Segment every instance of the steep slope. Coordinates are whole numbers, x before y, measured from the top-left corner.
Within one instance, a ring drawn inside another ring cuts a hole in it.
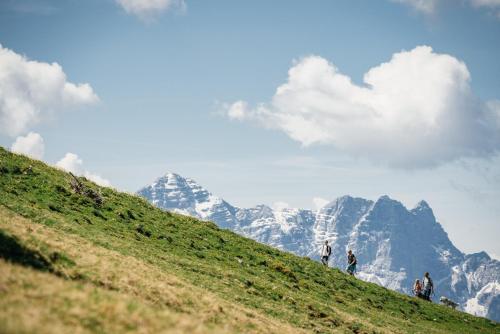
[[[70,175],[44,164],[0,149],[0,292],[0,329],[2,333],[130,332],[237,333],[320,333],[341,332],[364,333],[499,333],[500,327],[491,321],[418,300],[348,276],[334,269],[328,269],[313,261],[271,248],[206,222],[160,210],[140,198],[97,186],[83,179],[84,186],[77,193],[72,189]]]
[[[246,332],[263,333],[285,331],[292,333],[301,331],[278,321],[265,317],[251,309],[228,302],[212,293],[200,288],[135,257],[101,247],[81,237],[36,223],[20,216],[2,206],[0,210],[0,288],[2,295],[0,306],[0,333],[58,333],[81,332],[119,333],[130,332],[159,333],[223,333]]]
[[[310,210],[292,209],[274,210],[264,205],[249,209],[237,208],[212,194],[190,179],[183,180],[179,175],[169,173],[164,177],[159,179],[151,186],[143,188],[139,194],[161,208],[178,212],[213,221],[220,226],[276,248],[318,260],[319,249],[325,240],[329,240],[334,252],[329,265],[342,269],[346,266],[345,254],[348,249],[353,249],[359,259],[358,278],[405,293],[410,293],[414,280],[421,277],[426,270],[430,272],[436,284],[436,297],[445,296],[459,303],[461,308],[468,312],[500,321],[500,292],[497,287],[500,281],[500,262],[490,258],[484,253],[465,255],[452,244],[442,226],[437,222],[429,205],[423,201],[410,211],[399,202],[383,196],[374,202],[360,198],[344,196],[332,201],[316,212]],[[179,202],[193,210],[184,210]],[[204,196],[192,196],[191,193],[202,193]],[[176,188],[175,184],[186,184]],[[163,201],[164,196],[170,200]]]

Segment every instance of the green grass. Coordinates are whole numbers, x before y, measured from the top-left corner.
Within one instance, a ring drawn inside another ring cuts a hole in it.
[[[83,282],[132,300],[138,300],[145,303],[141,312],[157,312],[163,310],[184,316],[196,307],[195,299],[190,303],[183,303],[180,311],[175,305],[160,305],[153,303],[138,292],[131,294],[126,287],[107,286],[99,283],[95,277],[98,266],[91,270],[79,266],[80,253],[77,246],[72,248],[73,256],[62,252],[64,246],[51,245],[48,238],[21,233],[19,225],[34,224],[44,231],[50,231],[62,240],[76,238],[76,245],[86,243],[93,249],[111,252],[137,261],[160,273],[168,275],[211,296],[227,307],[240,310],[248,316],[246,327],[238,328],[233,316],[222,317],[214,323],[202,321],[202,332],[224,328],[224,322],[232,323],[229,332],[275,331],[282,332],[294,330],[316,333],[344,332],[351,333],[500,333],[500,326],[488,320],[415,299],[351,277],[335,269],[326,269],[317,262],[280,251],[218,228],[215,224],[161,211],[139,197],[100,187],[82,178],[85,185],[101,193],[105,202],[101,207],[85,196],[75,194],[70,187],[70,175],[41,163],[0,148],[0,206],[4,207],[0,213],[4,223],[0,225],[0,236],[18,249],[19,256],[32,250],[24,262],[5,250],[0,255],[18,266],[29,267],[31,271],[39,271],[68,283]],[[24,218],[22,223],[9,225],[9,213]],[[264,329],[266,320],[279,325]],[[196,322],[197,314],[184,320]],[[189,332],[188,327],[178,327],[179,331]],[[29,261],[42,266],[36,269]],[[89,332],[102,332],[96,327]],[[145,285],[148,278],[142,276]]]

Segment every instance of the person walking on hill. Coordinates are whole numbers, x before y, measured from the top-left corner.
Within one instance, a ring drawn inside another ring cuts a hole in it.
[[[356,273],[356,268],[357,260],[351,249],[348,251],[347,259],[348,265],[346,271],[352,276],[354,276],[355,271]]]
[[[323,265],[328,266],[328,261],[331,254],[331,248],[328,244],[328,243],[327,239],[321,249],[321,261]]]
[[[434,289],[433,282],[430,276],[429,272],[426,272],[422,281],[423,289],[424,289],[423,294],[423,298],[426,300],[431,301],[431,296],[434,292]]]
[[[413,287],[413,291],[415,296],[419,298],[422,298],[422,285],[419,279],[416,279],[416,280]]]

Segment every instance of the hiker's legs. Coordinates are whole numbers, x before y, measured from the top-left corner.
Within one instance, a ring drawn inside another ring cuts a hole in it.
[[[347,270],[346,268],[347,273],[351,275],[352,276],[354,276],[354,273],[356,269],[356,266],[354,265],[348,265]]]
[[[326,266],[328,265],[328,258],[327,256],[323,256],[321,259],[322,264]]]
[[[431,293],[431,290],[430,289],[426,289],[425,291],[424,289],[424,299],[430,301],[431,301],[430,297]]]
[[[352,265],[350,265],[349,268],[349,272],[351,276],[354,276],[354,272],[356,271],[356,265],[354,264]]]

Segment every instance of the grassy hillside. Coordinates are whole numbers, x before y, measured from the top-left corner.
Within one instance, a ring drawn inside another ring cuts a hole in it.
[[[276,250],[218,228],[212,223],[164,212],[135,196],[104,188],[82,179],[86,186],[102,194],[104,201],[100,206],[89,196],[77,194],[70,187],[71,176],[63,172],[22,156],[12,154],[0,148],[0,297],[0,333],[64,333],[68,332],[131,333],[373,333],[500,333],[500,326],[490,321],[419,300],[350,277],[335,269],[327,269],[313,261]]]

